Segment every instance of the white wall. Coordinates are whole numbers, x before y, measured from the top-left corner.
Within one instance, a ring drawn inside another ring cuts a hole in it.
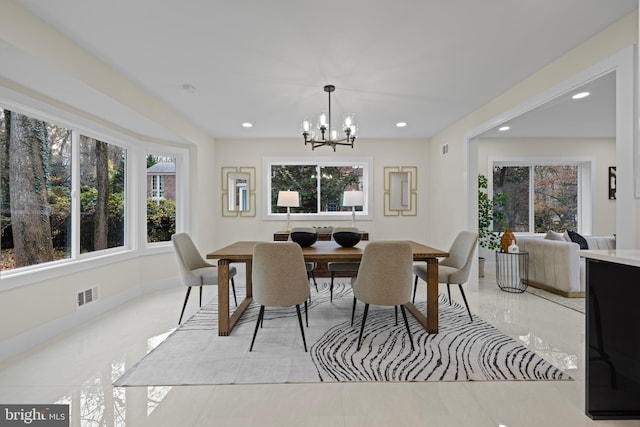
[[[263,220],[262,211],[264,200],[263,188],[264,174],[261,163],[264,157],[276,157],[280,156],[292,158],[300,157],[337,159],[368,156],[373,157],[373,198],[372,202],[373,220],[357,220],[357,226],[370,233],[370,239],[411,239],[429,243],[431,238],[426,225],[430,207],[428,192],[429,144],[427,140],[387,140],[362,138],[357,140],[353,149],[346,147],[338,147],[335,153],[326,147],[312,151],[310,147],[305,145],[301,137],[296,139],[282,140],[216,140],[215,145],[215,155],[212,164],[215,175],[210,191],[215,197],[215,214],[207,221],[213,225],[217,245],[230,243],[237,240],[272,240],[274,232],[285,229],[287,224],[283,221]],[[256,217],[221,217],[222,204],[222,195],[221,170],[222,166],[248,166],[256,168],[256,196],[257,208]],[[417,166],[418,183],[417,216],[384,216],[384,170],[385,166]],[[326,221],[322,220],[300,221],[292,221],[291,226],[351,226],[351,216],[342,221]]]
[[[592,235],[613,235],[616,231],[616,200],[608,200],[608,166],[616,166],[616,148],[614,139],[572,139],[568,138],[556,139],[480,139],[478,145],[478,172],[490,178],[488,166],[490,159],[534,160],[539,159],[549,160],[551,158],[571,158],[591,161],[594,186],[592,193]]]
[[[477,171],[477,159],[474,152],[476,148],[473,144],[467,144],[467,139],[485,131],[484,126],[493,121],[498,124],[501,118],[506,120],[506,113],[537,97],[590,67],[637,43],[638,37],[638,16],[636,10],[589,40],[574,49],[507,91],[502,95],[447,128],[431,139],[431,154],[435,160],[430,165],[430,204],[437,206],[447,206],[449,209],[434,209],[433,215],[429,217],[432,243],[442,246],[453,239],[457,230],[467,227],[477,227],[477,220],[473,219],[478,207],[474,189],[469,189],[469,182],[475,182]],[[632,206],[634,224],[639,222],[635,207],[636,201],[624,200],[627,204]],[[441,147],[446,144],[450,147],[447,156],[440,156]],[[630,229],[635,242],[635,225],[629,224]],[[621,170],[620,156],[618,156],[617,167]],[[627,146],[633,144],[633,141],[624,141]],[[446,187],[440,185],[443,180],[447,183]],[[629,170],[628,162],[623,166]],[[632,198],[627,191],[625,197]],[[630,129],[635,124],[630,123]]]

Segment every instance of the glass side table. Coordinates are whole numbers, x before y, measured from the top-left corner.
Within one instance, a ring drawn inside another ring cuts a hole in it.
[[[515,253],[508,253],[500,251],[496,251],[496,278],[498,286],[502,291],[514,293],[521,293],[525,291],[528,286],[528,252],[522,251]]]

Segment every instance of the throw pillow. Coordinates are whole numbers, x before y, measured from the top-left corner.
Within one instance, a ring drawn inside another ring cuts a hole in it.
[[[588,244],[585,238],[576,232],[568,229],[568,233],[570,237],[572,242],[579,244],[580,248],[584,250],[588,249]]]
[[[564,234],[563,232],[563,236],[565,240],[565,241],[570,242],[572,241],[567,230],[565,230]]]
[[[549,230],[545,236],[545,239],[550,240],[561,241],[565,241],[565,240],[562,234]]]

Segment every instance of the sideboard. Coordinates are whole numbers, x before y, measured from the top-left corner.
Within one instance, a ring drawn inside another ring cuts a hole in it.
[[[331,275],[328,269],[327,263],[318,262],[315,267],[314,272],[315,277],[330,277]],[[285,241],[289,240],[289,231],[278,231],[274,233],[273,238],[274,241]],[[332,236],[331,232],[326,232],[318,231],[318,241],[328,241],[332,240]],[[365,241],[369,241],[369,233],[365,231],[361,231],[361,240]],[[337,272],[335,277],[348,277],[352,275],[348,272]]]

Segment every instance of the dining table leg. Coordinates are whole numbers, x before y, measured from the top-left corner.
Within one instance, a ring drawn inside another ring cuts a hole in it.
[[[250,261],[246,262],[246,296],[232,313],[230,312],[229,297],[229,268],[230,264],[229,260],[221,259],[218,262],[218,336],[228,336],[231,332],[243,313],[252,303],[252,264]]]
[[[438,262],[436,258],[424,260],[427,264],[427,283],[426,290],[427,296],[426,315],[422,312],[411,302],[405,304],[404,306],[429,333],[438,333],[439,329],[438,318],[439,320],[438,309],[439,309],[438,302]]]
[[[438,333],[439,328],[438,301],[439,280],[438,279],[438,261],[436,258],[427,260],[427,329],[429,333]]]
[[[229,316],[229,260],[220,259],[218,262],[218,336],[228,336],[230,331]]]

